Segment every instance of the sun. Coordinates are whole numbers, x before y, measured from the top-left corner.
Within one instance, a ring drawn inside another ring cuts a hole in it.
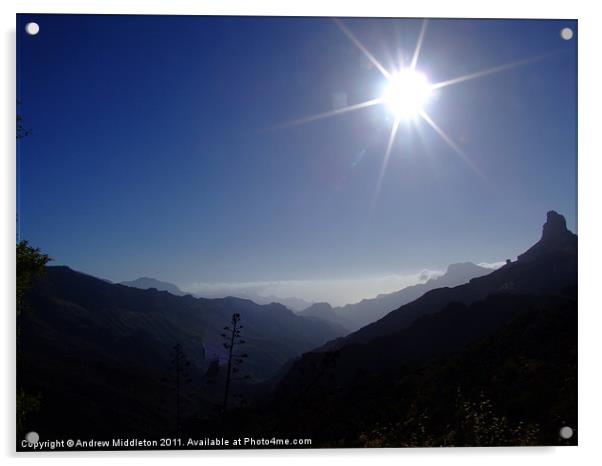
[[[432,95],[433,89],[426,75],[417,71],[410,69],[405,69],[389,76],[386,88],[383,94],[382,99],[389,111],[398,119],[409,119],[418,116],[421,112],[429,99]]]
[[[405,59],[399,63],[400,68],[392,70],[385,68],[376,58],[341,20],[335,18],[334,22],[338,27],[384,78],[384,88],[381,94],[370,99],[289,121],[272,127],[274,129],[310,123],[323,119],[342,115],[374,106],[383,106],[394,118],[391,122],[389,135],[375,191],[374,200],[378,195],[388,162],[394,147],[398,130],[403,123],[412,123],[423,120],[473,171],[482,178],[483,175],[463,150],[436,122],[431,116],[427,106],[434,95],[439,96],[442,90],[449,87],[539,61],[552,55],[546,54],[527,58],[472,72],[453,78],[432,83],[424,73],[418,71],[417,67],[427,27],[428,20],[424,19],[417,39],[416,46],[410,61]]]

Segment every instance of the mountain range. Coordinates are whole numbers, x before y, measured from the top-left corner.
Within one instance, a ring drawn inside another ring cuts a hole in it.
[[[188,293],[183,291],[175,284],[148,277],[141,277],[134,280],[120,282],[121,285],[142,289],[156,289],[160,291],[166,291],[177,296],[182,296],[190,294],[198,298],[206,298],[211,299],[229,297],[235,297],[250,300],[258,304],[266,304],[279,303],[294,311],[300,311],[311,305],[311,303],[300,298],[294,297],[283,297],[272,295],[265,296],[245,289],[232,289],[203,293]]]
[[[380,294],[374,298],[366,299],[356,303],[334,308],[327,303],[317,303],[300,312],[300,315],[317,317],[329,321],[337,323],[349,331],[354,331],[378,320],[391,311],[406,303],[411,302],[430,290],[443,287],[455,286],[465,283],[470,279],[490,273],[492,269],[479,266],[470,262],[450,264],[443,275],[430,279],[424,283],[406,287],[398,291],[386,294]]]
[[[178,296],[182,296],[187,294],[174,284],[167,282],[148,277],[141,277],[131,281],[126,281],[120,282],[121,285],[141,289],[155,289],[159,291],[166,291],[174,295]]]
[[[285,298],[272,295],[264,296],[256,293],[243,290],[230,290],[230,293],[238,298],[250,300],[258,304],[279,303],[303,316],[328,322],[341,333],[348,333],[356,330],[379,319],[392,310],[419,297],[426,292],[433,289],[448,286],[454,286],[462,284],[473,278],[490,273],[492,269],[479,266],[470,262],[450,264],[443,275],[432,278],[423,283],[406,287],[398,291],[379,295],[373,298],[364,299],[360,302],[337,307],[333,307],[325,302],[312,304],[302,299],[294,297]],[[147,277],[142,277],[135,280],[120,282],[121,285],[142,289],[156,289],[160,291],[166,291],[177,296],[183,296],[187,294],[174,284]],[[230,295],[226,293],[210,293],[201,295],[195,294],[198,298],[219,298]]]

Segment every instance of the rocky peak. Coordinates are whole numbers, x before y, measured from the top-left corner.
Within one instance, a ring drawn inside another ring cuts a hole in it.
[[[526,252],[518,256],[518,261],[527,261],[535,259],[543,255],[562,251],[576,254],[577,250],[577,236],[567,229],[565,217],[554,211],[547,212],[547,218],[546,222],[543,226],[542,235],[541,239]]]
[[[566,225],[566,221],[563,216],[554,211],[549,211],[547,214],[547,220],[543,227],[542,240],[553,240],[565,236],[568,232]]]

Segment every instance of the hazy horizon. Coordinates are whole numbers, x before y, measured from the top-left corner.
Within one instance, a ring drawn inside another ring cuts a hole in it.
[[[393,274],[379,277],[375,276],[348,278],[344,277],[328,280],[306,280],[249,282],[235,283],[194,283],[187,285],[178,285],[183,291],[202,296],[222,296],[235,295],[241,292],[258,295],[262,297],[272,297],[284,299],[293,298],[301,299],[310,303],[326,302],[334,307],[356,303],[364,299],[370,299],[382,294],[391,293],[416,284],[425,283],[429,280],[443,275],[446,271],[444,267],[442,270],[430,270],[424,269],[414,274]],[[501,266],[504,262],[485,264],[481,263],[477,265],[494,270]]]
[[[414,273],[399,273],[380,276],[346,277],[318,280],[272,280],[241,282],[190,282],[178,283],[161,276],[151,276],[143,274],[136,277],[129,277],[125,279],[116,279],[104,276],[98,276],[89,271],[81,270],[77,271],[114,283],[122,283],[145,278],[176,285],[182,292],[200,297],[213,298],[220,298],[230,296],[252,299],[256,297],[286,300],[290,299],[304,301],[308,304],[326,302],[334,307],[357,303],[362,300],[373,298],[381,294],[391,293],[413,285],[424,283],[445,274],[447,267],[436,269],[423,269]],[[478,266],[494,270],[502,266],[505,261],[485,263],[477,263]],[[55,264],[51,262],[50,265],[69,266],[68,264]]]

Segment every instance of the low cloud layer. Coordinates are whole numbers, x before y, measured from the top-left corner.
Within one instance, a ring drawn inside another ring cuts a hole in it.
[[[394,274],[378,277],[370,277],[330,280],[311,280],[265,281],[230,283],[209,283],[197,282],[182,287],[185,291],[196,295],[210,297],[237,296],[248,297],[257,296],[262,297],[299,298],[309,302],[327,302],[334,306],[357,302],[362,299],[374,297],[379,294],[393,292],[408,286],[424,282],[441,274],[443,272],[431,270],[425,270],[414,274]]]
[[[506,262],[504,261],[499,261],[497,262],[489,262],[491,263],[485,262],[483,262],[476,264],[482,267],[494,269],[497,269],[503,266]]]

